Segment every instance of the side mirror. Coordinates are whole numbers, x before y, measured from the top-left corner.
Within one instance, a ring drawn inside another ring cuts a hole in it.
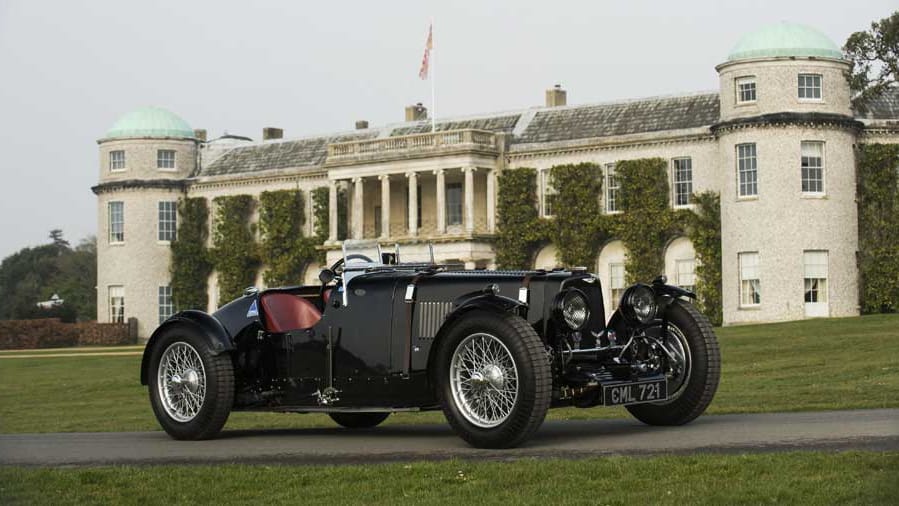
[[[322,284],[327,284],[334,280],[336,276],[332,270],[325,268],[320,271],[319,278]]]

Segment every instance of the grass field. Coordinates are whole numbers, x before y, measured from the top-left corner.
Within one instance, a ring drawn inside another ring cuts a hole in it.
[[[899,315],[876,315],[857,318],[810,320],[789,323],[732,327],[717,329],[722,351],[723,369],[721,385],[709,413],[722,413],[899,407]],[[113,431],[160,430],[150,408],[145,387],[140,387],[138,379],[140,356],[89,356],[3,359],[16,352],[0,352],[0,432]],[[225,429],[248,428],[334,426],[326,416],[260,413],[233,413]],[[550,411],[550,419],[605,418],[627,416],[621,408],[597,408],[585,410],[567,408]],[[412,423],[443,422],[442,414],[432,412],[419,414],[396,414],[387,423]]]
[[[524,460],[509,462],[487,462],[453,461],[361,466],[286,467],[282,466],[160,466],[65,469],[0,468],[0,504],[283,504],[290,503],[319,504],[665,504],[853,504],[867,505],[894,504],[899,488],[899,453],[849,453],[803,453],[635,458],[618,457],[584,460]]]

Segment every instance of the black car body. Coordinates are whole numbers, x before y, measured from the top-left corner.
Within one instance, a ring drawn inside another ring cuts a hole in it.
[[[607,323],[600,281],[584,270],[520,271],[458,270],[444,264],[396,262],[399,253],[382,253],[378,247],[377,263],[362,255],[345,254],[344,261],[322,272],[322,285],[252,290],[210,315],[199,311],[180,311],[159,327],[148,343],[141,366],[141,383],[149,385],[151,401],[162,426],[175,438],[194,439],[214,436],[232,410],[327,412],[340,424],[351,428],[377,425],[391,412],[443,409],[454,428],[471,444],[482,447],[509,447],[520,443],[539,427],[548,407],[624,404],[646,423],[680,424],[699,416],[711,400],[718,382],[718,349],[710,325],[687,300],[692,294],[658,280],[652,285],[635,285],[625,293],[620,306]]]

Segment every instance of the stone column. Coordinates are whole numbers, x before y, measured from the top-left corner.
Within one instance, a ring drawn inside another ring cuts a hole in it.
[[[410,172],[406,174],[408,182],[408,234],[412,237],[416,237],[418,232],[418,187],[418,177],[416,172]]]
[[[353,178],[354,187],[353,196],[352,229],[352,235],[353,239],[363,239],[364,235],[364,218],[363,205],[364,207],[363,192],[364,181],[362,177]]]
[[[379,178],[381,182],[381,231],[380,238],[387,239],[390,235],[390,175],[380,175]]]
[[[338,189],[337,187],[338,181],[334,180],[329,180],[329,227],[328,242],[332,243],[337,241],[338,225]]]
[[[445,172],[442,168],[433,172],[436,174],[436,205],[437,227],[437,234],[446,234],[446,215],[445,192]]]
[[[471,235],[474,231],[474,185],[473,178],[476,167],[465,167],[462,169],[464,176],[464,197],[463,220],[466,233]]]
[[[496,191],[495,187],[496,179],[496,169],[491,169],[487,171],[486,178],[486,211],[487,233],[495,233],[496,223]]]

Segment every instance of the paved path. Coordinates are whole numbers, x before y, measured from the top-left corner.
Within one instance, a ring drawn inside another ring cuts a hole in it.
[[[252,431],[225,431],[218,440],[195,442],[175,442],[161,432],[106,433],[73,433],[0,435],[0,465],[75,465],[197,463],[286,463],[295,464],[362,463],[406,460],[459,458],[498,459],[529,457],[581,457],[616,454],[635,455],[670,453],[856,449],[899,451],[899,409],[705,416],[683,427],[648,427],[632,419],[547,422],[529,442],[522,447],[506,451],[479,450],[469,447],[445,425],[386,426],[368,430],[308,429]]]

